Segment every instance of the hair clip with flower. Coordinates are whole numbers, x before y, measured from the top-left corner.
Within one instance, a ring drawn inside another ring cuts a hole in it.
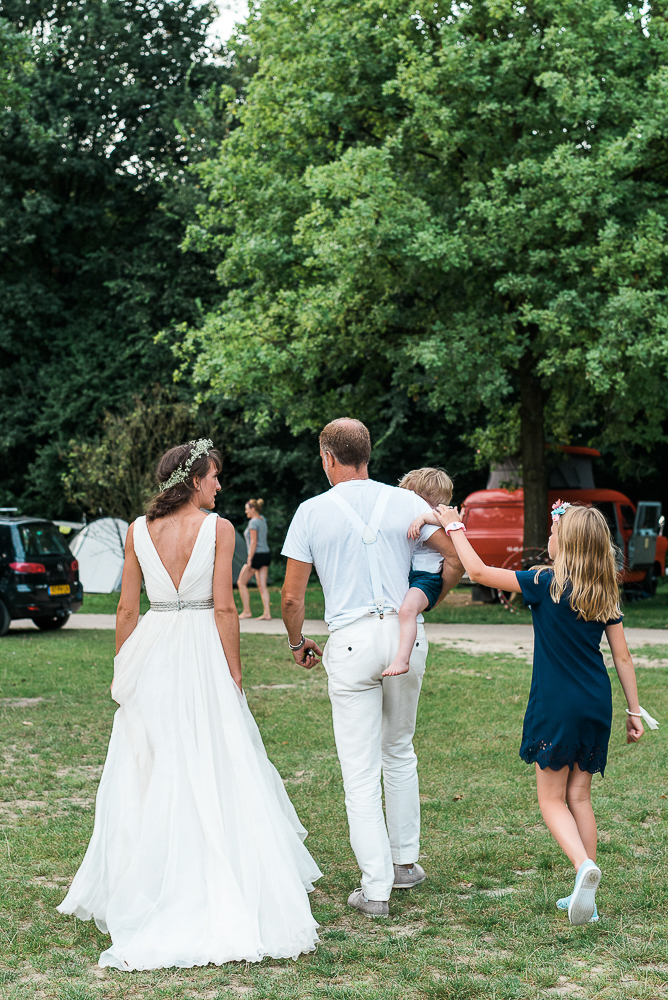
[[[567,509],[572,506],[570,503],[558,500],[552,505],[552,512],[551,514],[553,522],[559,522],[560,516],[564,514]]]

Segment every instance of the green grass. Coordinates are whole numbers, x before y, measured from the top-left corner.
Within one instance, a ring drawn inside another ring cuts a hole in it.
[[[359,879],[348,838],[324,672],[304,672],[290,663],[280,637],[242,636],[246,691],[268,749],[310,834],[307,843],[325,874],[311,898],[323,940],[316,953],[293,961],[266,961],[259,965],[125,974],[96,968],[96,959],[109,941],[92,926],[54,911],[84,854],[92,826],[93,802],[114,711],[109,695],[113,649],[111,632],[81,631],[47,634],[11,634],[0,641],[0,977],[1,1000],[166,1000],[172,998],[271,1000],[468,1000],[539,1000],[570,995],[599,1000],[668,998],[667,932],[668,894],[665,872],[668,778],[664,726],[632,748],[623,743],[623,712],[618,684],[614,681],[615,721],[607,777],[593,781],[604,879],[599,894],[600,924],[575,929],[554,908],[555,899],[571,890],[572,876],[567,863],[543,827],[537,807],[532,772],[516,756],[531,667],[518,659],[431,649],[415,742],[420,761],[423,825],[422,849],[429,880],[409,893],[392,895],[389,919],[372,922],[346,908],[344,901]],[[661,720],[668,719],[668,670],[639,670],[640,700]]]
[[[452,606],[443,604],[426,615],[426,621],[433,623],[468,624],[507,624],[530,623],[530,612],[522,608],[518,613],[511,613],[501,605]],[[626,603],[623,609],[626,627],[668,628],[668,582],[665,578],[660,580],[656,596],[650,599]],[[115,613],[119,594],[86,594],[82,612],[93,613]],[[307,587],[306,602],[306,619],[322,619],[324,614],[324,600],[319,583],[313,582]],[[272,613],[275,617],[280,617],[280,585],[269,587]],[[259,615],[263,612],[260,596],[255,588],[250,588],[251,609],[254,615]],[[457,587],[455,593],[470,594],[470,587]],[[142,612],[148,608],[148,599],[142,593]],[[236,607],[241,611],[241,602],[238,594],[235,590]]]

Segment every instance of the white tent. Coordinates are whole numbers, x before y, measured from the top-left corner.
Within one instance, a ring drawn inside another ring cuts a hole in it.
[[[84,591],[91,593],[109,593],[120,590],[124,556],[124,546],[129,524],[122,519],[106,517],[89,523],[71,540],[70,547],[79,564],[79,572]]]

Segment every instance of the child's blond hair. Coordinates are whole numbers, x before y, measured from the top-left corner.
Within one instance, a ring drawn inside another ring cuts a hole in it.
[[[558,603],[567,589],[571,608],[585,621],[606,622],[620,616],[618,583],[613,546],[609,528],[604,516],[598,509],[581,506],[570,506],[559,518],[557,532],[559,547],[554,563],[550,591],[553,602]]]
[[[433,507],[443,504],[449,504],[451,500],[453,491],[453,483],[446,471],[439,468],[427,467],[411,471],[403,476],[399,482],[398,486],[415,492]]]

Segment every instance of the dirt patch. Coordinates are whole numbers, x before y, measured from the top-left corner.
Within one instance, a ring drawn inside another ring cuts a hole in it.
[[[471,593],[452,592],[447,594],[442,603],[442,604],[452,606],[483,606],[485,602],[472,600]]]
[[[35,876],[29,880],[29,884],[41,887],[54,888],[61,888],[69,883],[69,879],[66,877],[56,877],[51,879],[47,876]]]
[[[10,698],[0,699],[0,705],[1,705],[7,708],[27,708],[34,707],[46,700],[42,697],[36,697],[34,698],[26,698],[12,699]]]
[[[90,780],[95,780],[99,778],[103,770],[103,765],[80,765],[71,767],[66,766],[58,768],[55,773],[55,776],[60,779],[68,777],[78,777]]]

